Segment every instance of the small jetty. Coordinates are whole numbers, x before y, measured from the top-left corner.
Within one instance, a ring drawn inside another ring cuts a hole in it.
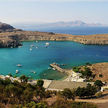
[[[65,69],[61,68],[59,64],[55,63],[49,65],[51,66],[53,70],[56,70],[63,73],[67,74],[69,76],[63,81],[71,81],[80,82],[84,82],[86,80],[82,78],[81,77],[81,73],[77,73],[75,72],[71,69]]]
[[[68,74],[67,73],[66,69],[61,68],[59,64],[55,63],[51,64],[50,63],[50,68],[51,66],[53,70],[56,70],[60,72],[64,73]]]

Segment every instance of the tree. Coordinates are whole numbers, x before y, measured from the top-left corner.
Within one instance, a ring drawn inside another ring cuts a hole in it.
[[[35,96],[40,98],[37,99],[39,100],[43,98],[44,96],[45,98],[45,89],[42,87],[37,86],[34,92]]]
[[[92,97],[94,94],[95,96],[95,94],[97,91],[96,87],[91,85],[92,84],[88,84],[85,91],[86,91],[86,96],[88,97]]]
[[[3,85],[4,80],[0,78],[0,85]]]
[[[92,64],[88,62],[85,64],[90,66]]]
[[[87,67],[86,66],[84,71],[82,71],[82,75],[86,77],[87,78],[91,77],[92,75],[92,74],[91,70]]]
[[[20,76],[21,83],[22,82],[27,83],[29,78],[24,75]]]
[[[86,96],[87,97],[92,97],[94,94],[95,96],[95,94],[97,91],[95,86],[91,86],[89,83],[86,88],[84,87],[82,88],[78,87],[76,91],[76,95],[80,97],[81,98]]]
[[[94,84],[96,85],[94,86],[97,86],[100,90],[101,86],[103,86],[103,84],[101,80],[96,80]]]
[[[64,98],[66,99],[70,99],[75,100],[75,94],[76,96],[75,91],[76,90],[71,90],[67,88],[66,88],[61,92],[63,93],[61,93]]]
[[[76,91],[76,95],[80,97],[81,98],[85,96],[86,94],[85,95],[86,92],[84,86],[83,88],[79,87],[78,87]]]
[[[42,87],[44,83],[44,81],[42,80],[38,80],[37,82],[37,86]]]

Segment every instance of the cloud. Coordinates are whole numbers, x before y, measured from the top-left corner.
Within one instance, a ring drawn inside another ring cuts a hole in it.
[[[108,0],[0,0],[0,1],[4,2],[3,1],[7,2],[5,1],[16,2],[108,2]]]

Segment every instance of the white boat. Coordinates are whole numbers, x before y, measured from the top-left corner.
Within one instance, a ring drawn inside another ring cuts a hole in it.
[[[36,74],[36,72],[32,72],[35,74]]]
[[[32,47],[34,47],[34,45],[29,45]]]
[[[16,70],[16,74],[20,73],[19,72],[19,70]]]
[[[32,51],[32,48],[28,49],[31,51]]]
[[[48,67],[48,70],[52,69],[50,68],[52,67]]]
[[[18,67],[22,67],[22,65],[20,64],[15,65]]]
[[[57,69],[53,68],[51,69],[55,70]]]
[[[44,44],[47,46],[51,45],[47,42]]]
[[[38,48],[36,45],[36,50]]]
[[[36,72],[34,71],[32,71],[30,72],[36,74]]]
[[[36,43],[38,42],[37,40]]]
[[[23,46],[18,46],[18,48],[21,48]]]

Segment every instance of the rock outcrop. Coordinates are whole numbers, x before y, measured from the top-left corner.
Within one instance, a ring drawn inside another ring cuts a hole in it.
[[[11,35],[8,37],[9,36],[4,36],[0,37],[0,48],[14,48],[22,45],[20,41],[18,36],[16,35]]]
[[[17,31],[21,31],[21,29],[16,29],[12,26],[8,24],[0,22],[0,33],[5,32],[10,32]]]

